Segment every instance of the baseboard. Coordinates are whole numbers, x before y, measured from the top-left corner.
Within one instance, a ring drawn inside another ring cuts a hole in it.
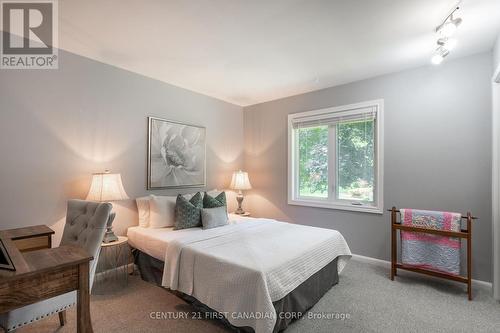
[[[379,259],[360,255],[354,254],[352,254],[352,259],[361,262],[373,264],[384,267],[390,270],[391,264],[389,261]],[[491,289],[492,289],[492,284],[493,283],[484,281],[478,280],[473,279],[472,282],[474,285],[479,286],[485,287]]]

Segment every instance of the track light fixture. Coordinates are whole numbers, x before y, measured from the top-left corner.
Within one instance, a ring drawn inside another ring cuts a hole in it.
[[[462,22],[462,18],[458,18],[454,19],[453,17],[453,13],[446,18],[445,22],[444,22],[436,28],[436,32],[441,36],[445,38],[448,38],[452,36],[456,31],[458,27]],[[459,7],[456,7],[455,11],[459,9]]]
[[[436,65],[439,65],[449,53],[449,50],[448,50],[443,47],[439,47],[436,51],[434,55],[431,60],[432,63]]]
[[[462,18],[454,18],[455,12],[461,8],[457,5],[454,9],[435,30],[437,35],[437,47],[431,59],[431,62],[436,65],[440,64],[444,59],[445,57],[449,55],[450,51],[454,49],[457,43],[456,39],[451,38],[456,31],[458,27],[462,22]]]
[[[448,38],[439,38],[437,42],[438,45],[448,50],[448,51],[452,51],[456,46],[457,45],[457,41],[456,39]]]

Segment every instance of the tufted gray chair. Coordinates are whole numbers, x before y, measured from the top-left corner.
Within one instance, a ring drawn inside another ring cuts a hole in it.
[[[91,202],[79,200],[70,200],[68,204],[66,221],[61,242],[61,245],[70,245],[82,247],[95,259],[90,262],[89,279],[91,291],[93,282],[102,240],[105,232],[106,223],[110,217],[110,213],[112,209],[112,205],[108,203]],[[0,314],[0,326],[4,328],[7,332],[11,332],[23,326],[59,312],[60,325],[64,325],[65,317],[65,310],[72,306],[76,303],[77,295],[76,290],[68,293],[20,308],[7,313]]]

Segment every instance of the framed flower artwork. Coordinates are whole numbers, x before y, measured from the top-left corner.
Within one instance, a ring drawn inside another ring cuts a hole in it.
[[[190,125],[168,120],[152,117],[148,117],[148,165],[147,188],[151,190],[156,189],[194,187],[204,187],[206,184],[206,128],[201,126]]]

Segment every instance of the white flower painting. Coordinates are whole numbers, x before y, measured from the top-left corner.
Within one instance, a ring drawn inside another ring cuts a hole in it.
[[[205,187],[206,129],[203,127],[183,124],[157,118],[149,117],[149,145],[148,168],[148,189],[188,187]]]

